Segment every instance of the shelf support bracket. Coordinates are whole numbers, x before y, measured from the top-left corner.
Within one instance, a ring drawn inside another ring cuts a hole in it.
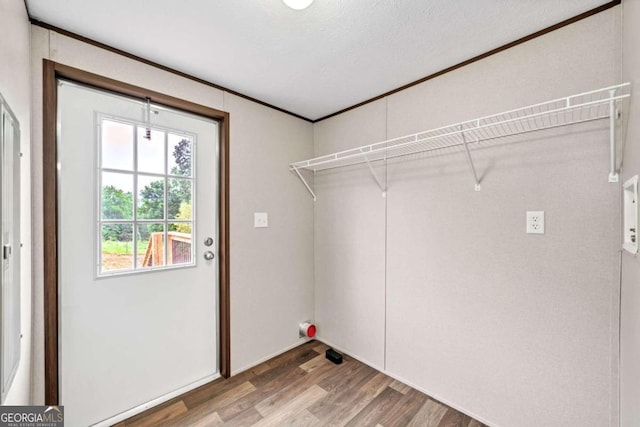
[[[473,160],[470,153],[466,139],[465,134],[462,130],[462,126],[459,127],[461,133],[462,139],[465,150],[466,156],[470,166],[471,171],[473,175],[475,183],[475,191],[481,191],[481,187],[474,164]]]
[[[386,188],[382,183],[366,155],[363,155],[364,158],[370,172],[374,180],[382,192],[382,196],[386,198]]]
[[[314,201],[314,203],[317,199],[315,194],[305,179],[300,172],[297,167],[293,166],[292,167],[292,168],[304,185],[308,191],[312,196]]]
[[[612,98],[614,98],[616,94],[616,89],[614,89],[609,91],[611,99],[609,105],[610,145],[610,171],[608,179],[609,183],[615,183],[619,182],[619,176],[616,169],[616,143],[615,139],[616,123],[617,116],[616,107],[616,100]]]

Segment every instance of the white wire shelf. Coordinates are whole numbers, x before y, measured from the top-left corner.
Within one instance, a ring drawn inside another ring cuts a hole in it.
[[[405,136],[289,164],[290,170],[295,172],[315,199],[315,194],[300,172],[302,170],[319,171],[365,163],[369,166],[375,180],[381,185],[369,163],[410,155],[460,146],[464,146],[476,183],[476,190],[481,189],[477,177],[469,149],[472,144],[547,129],[604,119],[610,119],[611,158],[609,176],[610,182],[617,182],[617,174],[615,160],[615,121],[619,116],[619,104],[630,96],[630,83],[625,83],[529,106]]]

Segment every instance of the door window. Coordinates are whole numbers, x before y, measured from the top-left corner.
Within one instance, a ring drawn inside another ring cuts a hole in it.
[[[195,151],[194,136],[183,132],[153,127],[148,133],[144,124],[98,114],[98,178],[99,186],[98,199],[99,215],[97,231],[99,244],[98,257],[98,276],[126,272],[136,272],[160,268],[191,265],[195,264],[194,247],[194,196],[195,180],[193,168]]]

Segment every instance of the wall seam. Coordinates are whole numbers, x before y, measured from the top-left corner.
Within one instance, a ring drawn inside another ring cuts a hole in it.
[[[312,203],[312,239],[313,237],[312,254],[313,259],[312,268],[312,317],[313,322],[317,327],[316,320],[317,322],[316,313],[316,303],[317,299],[316,294],[316,255],[317,251],[316,246],[317,239],[316,238],[316,203],[315,199]],[[312,122],[311,129],[312,134],[311,137],[311,154],[314,158],[316,150],[315,147],[316,142],[315,137],[315,128],[316,124]],[[314,191],[315,189],[315,174],[314,172],[313,179]]]
[[[622,321],[622,283],[623,277],[622,273],[623,255],[623,250],[618,249],[619,255],[618,260],[617,295],[612,295],[612,309],[618,310],[616,318],[612,319],[610,336],[617,341],[617,347],[615,342],[611,344],[612,356],[611,365],[611,371],[610,388],[610,424],[615,426],[620,427],[621,423],[621,355]],[[618,73],[618,80],[622,83],[624,74],[624,2],[621,2],[618,20],[619,38],[620,68]],[[621,141],[619,171],[620,181],[623,182],[624,149],[625,147],[626,131],[623,126],[619,131],[619,137]],[[623,220],[622,216],[623,208],[623,200],[621,196],[619,199],[620,211],[618,234],[623,230]],[[616,74],[614,69],[611,74]],[[621,191],[621,183],[618,191]]]
[[[610,408],[611,417],[615,417],[617,411],[617,421],[616,425],[620,427],[621,423],[621,382],[620,378],[621,372],[621,353],[622,311],[622,272],[623,252],[620,250],[619,263],[619,289],[617,301],[618,305],[618,309],[617,318],[618,322],[617,343],[617,355],[614,356],[617,358],[617,382],[613,387],[617,386],[617,408]]]
[[[622,420],[622,387],[621,389],[622,360],[621,356],[622,350],[622,292],[623,272],[622,274],[624,252],[620,249],[619,254],[618,275],[617,316],[617,354],[611,355],[616,359],[617,367],[617,383],[614,385],[612,380],[611,389],[617,387],[617,407],[610,407],[610,417],[617,417],[616,427],[620,427]],[[624,15],[624,1],[620,3],[619,23],[619,38],[620,60],[619,81],[623,83],[624,73],[624,56],[625,52],[624,45],[624,26],[625,22]],[[624,182],[623,166],[627,132],[624,126],[620,131],[621,136],[620,159],[620,169],[619,174],[621,182]],[[620,208],[620,231],[624,227],[622,215],[624,206],[623,198],[621,196],[619,200]],[[614,423],[615,418],[610,420],[610,424]],[[613,394],[613,390],[611,390],[609,395]],[[612,345],[613,350],[616,345]],[[611,328],[615,327],[612,323]],[[613,403],[610,397],[610,403]]]
[[[384,330],[383,343],[384,347],[383,356],[383,366],[386,372],[387,368],[387,321],[388,303],[387,298],[388,292],[387,288],[388,280],[387,274],[388,270],[388,163],[385,157],[384,169],[385,167],[385,179],[384,188],[385,192],[384,197]],[[388,101],[389,97],[385,97],[385,140],[389,140],[388,129]]]

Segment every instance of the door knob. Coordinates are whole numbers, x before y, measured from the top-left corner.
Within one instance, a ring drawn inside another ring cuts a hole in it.
[[[214,259],[214,253],[211,251],[206,251],[204,254],[204,259],[208,261]]]
[[[207,237],[204,241],[204,245],[208,247],[208,246],[212,246],[213,242],[213,239],[211,237]]]

